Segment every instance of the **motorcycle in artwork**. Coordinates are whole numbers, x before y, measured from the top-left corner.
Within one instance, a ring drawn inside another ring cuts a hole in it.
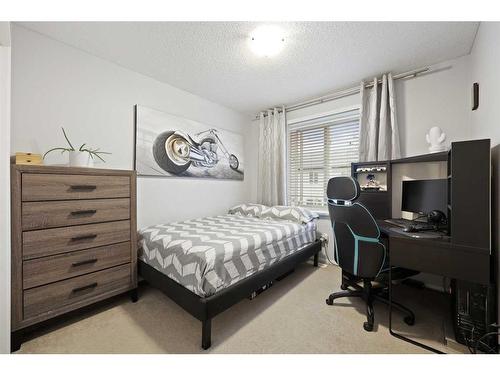
[[[200,177],[234,179],[243,180],[243,163],[241,159],[242,141],[241,135],[213,127],[141,106],[136,106],[136,169],[139,175],[156,175],[186,177]]]
[[[234,154],[230,154],[222,142],[216,129],[210,129],[194,135],[200,139],[198,142],[188,135],[178,131],[166,131],[160,134],[155,140],[153,146],[153,154],[156,161],[160,167],[166,171],[177,175],[187,170],[192,165],[199,168],[212,168],[220,162],[219,158],[218,149],[221,151],[222,155],[227,161],[231,169],[238,170],[239,163],[238,159]]]

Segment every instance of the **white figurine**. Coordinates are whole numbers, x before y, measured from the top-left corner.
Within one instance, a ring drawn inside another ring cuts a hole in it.
[[[437,127],[432,127],[426,135],[426,140],[428,144],[429,142],[429,151],[430,153],[434,153],[444,151],[446,150],[446,146],[444,144],[445,138],[446,140],[446,135],[442,130],[441,128]]]

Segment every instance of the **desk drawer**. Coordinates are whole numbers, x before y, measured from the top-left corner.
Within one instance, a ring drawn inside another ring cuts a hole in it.
[[[76,225],[111,221],[126,220],[130,218],[130,198],[121,198],[119,199],[74,200],[67,201],[25,202],[22,205],[22,230],[31,230]]]
[[[24,261],[23,266],[23,288],[27,289],[74,277],[131,262],[131,242],[125,242],[118,244],[111,245],[47,257]]]
[[[131,284],[131,278],[130,265],[123,265],[112,268],[81,276],[24,291],[23,302],[24,300],[24,319],[28,318],[57,309],[115,290],[125,288]]]
[[[96,247],[116,243],[130,241],[131,231],[130,220],[105,223],[81,225],[62,228],[57,228],[23,232],[23,259],[30,259]]]
[[[39,201],[106,198],[121,198],[130,196],[130,178],[127,176],[106,176],[84,175],[48,174],[40,174],[24,173],[22,176],[22,201]]]

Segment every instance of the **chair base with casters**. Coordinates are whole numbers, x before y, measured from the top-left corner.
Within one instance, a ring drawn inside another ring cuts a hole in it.
[[[372,278],[361,278],[351,275],[344,271],[342,271],[342,282],[341,286],[342,292],[338,292],[332,293],[326,300],[327,305],[333,305],[335,299],[346,297],[361,297],[365,301],[367,312],[366,311],[367,321],[362,325],[366,331],[372,331],[374,324],[374,315],[373,302],[378,301],[388,305],[389,304],[388,293],[388,286],[373,287],[372,282],[379,281]],[[415,322],[415,316],[413,312],[404,306],[396,302],[392,301],[392,307],[398,310],[405,314],[404,321],[406,324],[412,326]],[[415,274],[413,271],[405,270],[407,275]],[[361,281],[363,282],[363,286],[357,285]]]

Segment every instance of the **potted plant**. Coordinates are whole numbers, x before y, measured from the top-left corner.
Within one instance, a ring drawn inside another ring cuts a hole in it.
[[[112,153],[101,151],[98,149],[93,149],[89,147],[88,148],[84,142],[78,149],[74,148],[67,135],[64,128],[62,128],[63,134],[69,146],[70,147],[59,147],[53,148],[47,151],[43,156],[44,159],[51,152],[55,151],[60,150],[62,154],[67,151],[69,155],[69,166],[78,167],[93,167],[94,163],[94,159],[97,158],[104,162],[106,161],[100,155],[106,154],[110,154]]]

